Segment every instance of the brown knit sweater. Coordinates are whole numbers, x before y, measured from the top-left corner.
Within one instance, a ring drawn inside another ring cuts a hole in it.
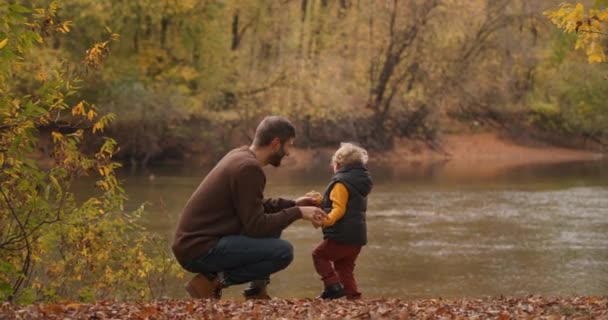
[[[180,217],[172,247],[175,256],[180,263],[203,256],[217,243],[221,237],[229,235],[244,235],[252,237],[267,237],[275,235],[301,217],[301,212],[293,200],[279,199],[264,199],[263,194],[266,182],[266,176],[255,155],[246,145],[231,151],[212,169],[194,192],[186,204]]]

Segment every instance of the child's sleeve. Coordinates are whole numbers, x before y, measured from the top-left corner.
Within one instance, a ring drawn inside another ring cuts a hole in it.
[[[323,221],[323,227],[328,227],[334,225],[337,221],[343,217],[346,211],[346,208],[349,195],[348,190],[344,184],[340,182],[334,183],[334,185],[330,193],[330,199],[332,202],[332,209],[329,213],[327,218]]]

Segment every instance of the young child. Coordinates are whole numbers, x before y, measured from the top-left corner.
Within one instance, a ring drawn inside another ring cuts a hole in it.
[[[357,299],[361,297],[353,273],[356,259],[360,252],[363,245],[367,243],[366,217],[367,203],[367,197],[371,190],[373,184],[366,166],[368,159],[368,155],[366,150],[351,143],[341,143],[340,147],[332,157],[332,163],[334,174],[322,198],[319,197],[319,205],[329,214],[322,226],[324,240],[313,252],[312,256],[316,271],[321,277],[325,287],[319,298],[326,299],[335,299],[345,296],[349,299]]]

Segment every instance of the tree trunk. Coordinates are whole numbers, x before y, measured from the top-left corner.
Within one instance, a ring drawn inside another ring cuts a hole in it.
[[[160,45],[162,49],[165,49],[166,40],[166,36],[168,31],[168,29],[170,22],[170,18],[167,16],[163,16],[161,20],[161,28],[160,41]]]
[[[233,16],[232,27],[232,39],[231,50],[235,50],[238,49],[240,43],[239,26],[239,10],[236,10]]]

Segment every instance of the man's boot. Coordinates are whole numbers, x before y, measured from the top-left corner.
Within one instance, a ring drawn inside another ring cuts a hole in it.
[[[246,300],[267,300],[271,299],[267,292],[267,285],[269,284],[269,280],[255,280],[250,283],[250,287],[242,292]]]
[[[221,278],[219,275],[210,280],[204,274],[198,274],[190,280],[186,286],[186,289],[192,298],[209,299],[207,298],[216,299],[220,299],[222,294],[222,290],[223,286],[221,282]]]

